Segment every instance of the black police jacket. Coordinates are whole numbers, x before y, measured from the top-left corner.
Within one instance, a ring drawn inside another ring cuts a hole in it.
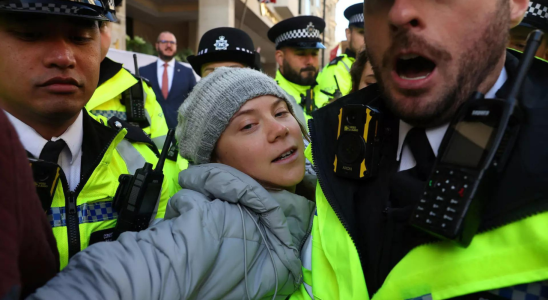
[[[390,176],[397,172],[398,164],[396,157],[398,142],[399,120],[383,107],[383,103],[378,86],[374,85],[342,98],[313,113],[309,125],[313,146],[312,151],[320,185],[329,203],[352,238],[359,254],[370,297],[380,288],[391,269],[412,249],[422,244],[437,241],[433,237],[414,228],[409,225],[410,215],[417,204],[416,201],[394,201],[390,194]],[[548,64],[539,60],[535,60],[518,97],[526,117],[516,144],[490,203],[486,203],[479,232],[484,232],[522,219],[537,213],[548,211],[548,88]],[[367,104],[375,106],[384,112],[384,122],[381,129],[385,136],[382,142],[378,176],[367,181],[355,181],[336,176],[333,169],[333,164],[337,143],[338,115],[341,108],[347,104]],[[509,78],[497,94],[497,98],[504,98],[509,91],[509,87],[518,65],[520,53],[508,51],[505,65]]]

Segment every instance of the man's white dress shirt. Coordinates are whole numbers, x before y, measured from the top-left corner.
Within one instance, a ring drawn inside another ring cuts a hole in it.
[[[170,91],[172,86],[173,79],[175,66],[175,59],[172,59],[168,64],[167,68],[168,78],[168,91]],[[164,66],[165,62],[163,60],[159,59],[157,61],[157,76],[160,89],[161,90],[162,90],[163,83],[162,85],[163,80]]]
[[[81,111],[75,122],[59,137],[53,137],[50,141],[56,141],[62,139],[66,144],[59,156],[58,163],[65,174],[70,190],[74,191],[80,181],[81,167],[83,132],[83,112]],[[5,112],[15,129],[24,148],[36,158],[39,158],[42,150],[48,141],[45,139],[32,128],[7,112]]]
[[[403,145],[407,134],[413,127],[413,126],[400,120],[399,131],[399,141],[397,155],[397,159],[399,162],[401,156],[399,171],[404,171],[415,167],[416,161],[407,145]],[[427,128],[425,131],[431,147],[435,155],[437,156],[440,145],[447,130],[449,123],[433,128]],[[506,69],[503,67],[498,79],[492,88],[485,94],[485,98],[494,98],[499,89],[504,85],[508,77]]]

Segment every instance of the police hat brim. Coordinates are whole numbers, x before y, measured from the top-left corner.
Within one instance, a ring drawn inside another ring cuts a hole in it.
[[[326,49],[326,48],[321,42],[309,41],[303,41],[290,40],[281,43],[275,48],[278,50],[284,47],[289,47],[301,49]]]
[[[18,1],[6,1],[0,2],[0,12],[32,14],[44,14],[62,16],[81,18],[102,21],[108,21],[104,14],[103,8],[99,6],[94,6],[78,2],[69,1],[41,0],[20,0]]]
[[[216,62],[236,62],[241,63],[250,68],[258,70],[258,68],[256,65],[256,57],[257,53],[255,52],[252,54],[246,53],[242,51],[232,50],[227,50],[225,51],[219,51],[203,54],[198,56],[194,55],[188,56],[187,59],[196,73],[201,76],[202,68],[205,64]]]
[[[118,20],[115,14],[109,11],[108,11],[104,14],[105,16],[108,20],[108,21],[113,22],[118,22]]]

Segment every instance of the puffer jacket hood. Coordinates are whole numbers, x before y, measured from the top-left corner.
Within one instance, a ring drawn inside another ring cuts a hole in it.
[[[310,234],[315,204],[305,198],[284,190],[268,191],[244,173],[222,164],[205,164],[191,167],[179,174],[179,181],[183,189],[171,198],[166,211],[165,220],[146,230],[136,233],[130,232],[122,234],[116,242],[95,244],[74,256],[67,267],[44,287],[38,290],[30,299],[198,299],[273,299],[284,299],[296,291],[302,281],[301,248]]]

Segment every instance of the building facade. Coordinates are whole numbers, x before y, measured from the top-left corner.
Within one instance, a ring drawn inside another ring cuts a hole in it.
[[[314,15],[326,19],[325,41],[326,48],[322,63],[327,64],[329,60],[329,51],[338,45],[335,39],[335,15],[337,0],[278,0],[274,3],[265,4],[255,0],[124,0],[122,5],[116,9],[120,22],[113,25],[112,36],[112,47],[121,50],[126,50],[126,35],[132,37],[139,36],[149,43],[154,44],[159,33],[163,31],[172,31],[177,39],[179,49],[188,48],[196,53],[200,37],[208,30],[218,27],[234,27],[239,28],[247,32],[253,40],[256,47],[260,48],[261,58],[265,72],[273,77],[277,68],[274,57],[275,47],[267,38],[267,31],[275,24],[284,19],[300,15]]]

